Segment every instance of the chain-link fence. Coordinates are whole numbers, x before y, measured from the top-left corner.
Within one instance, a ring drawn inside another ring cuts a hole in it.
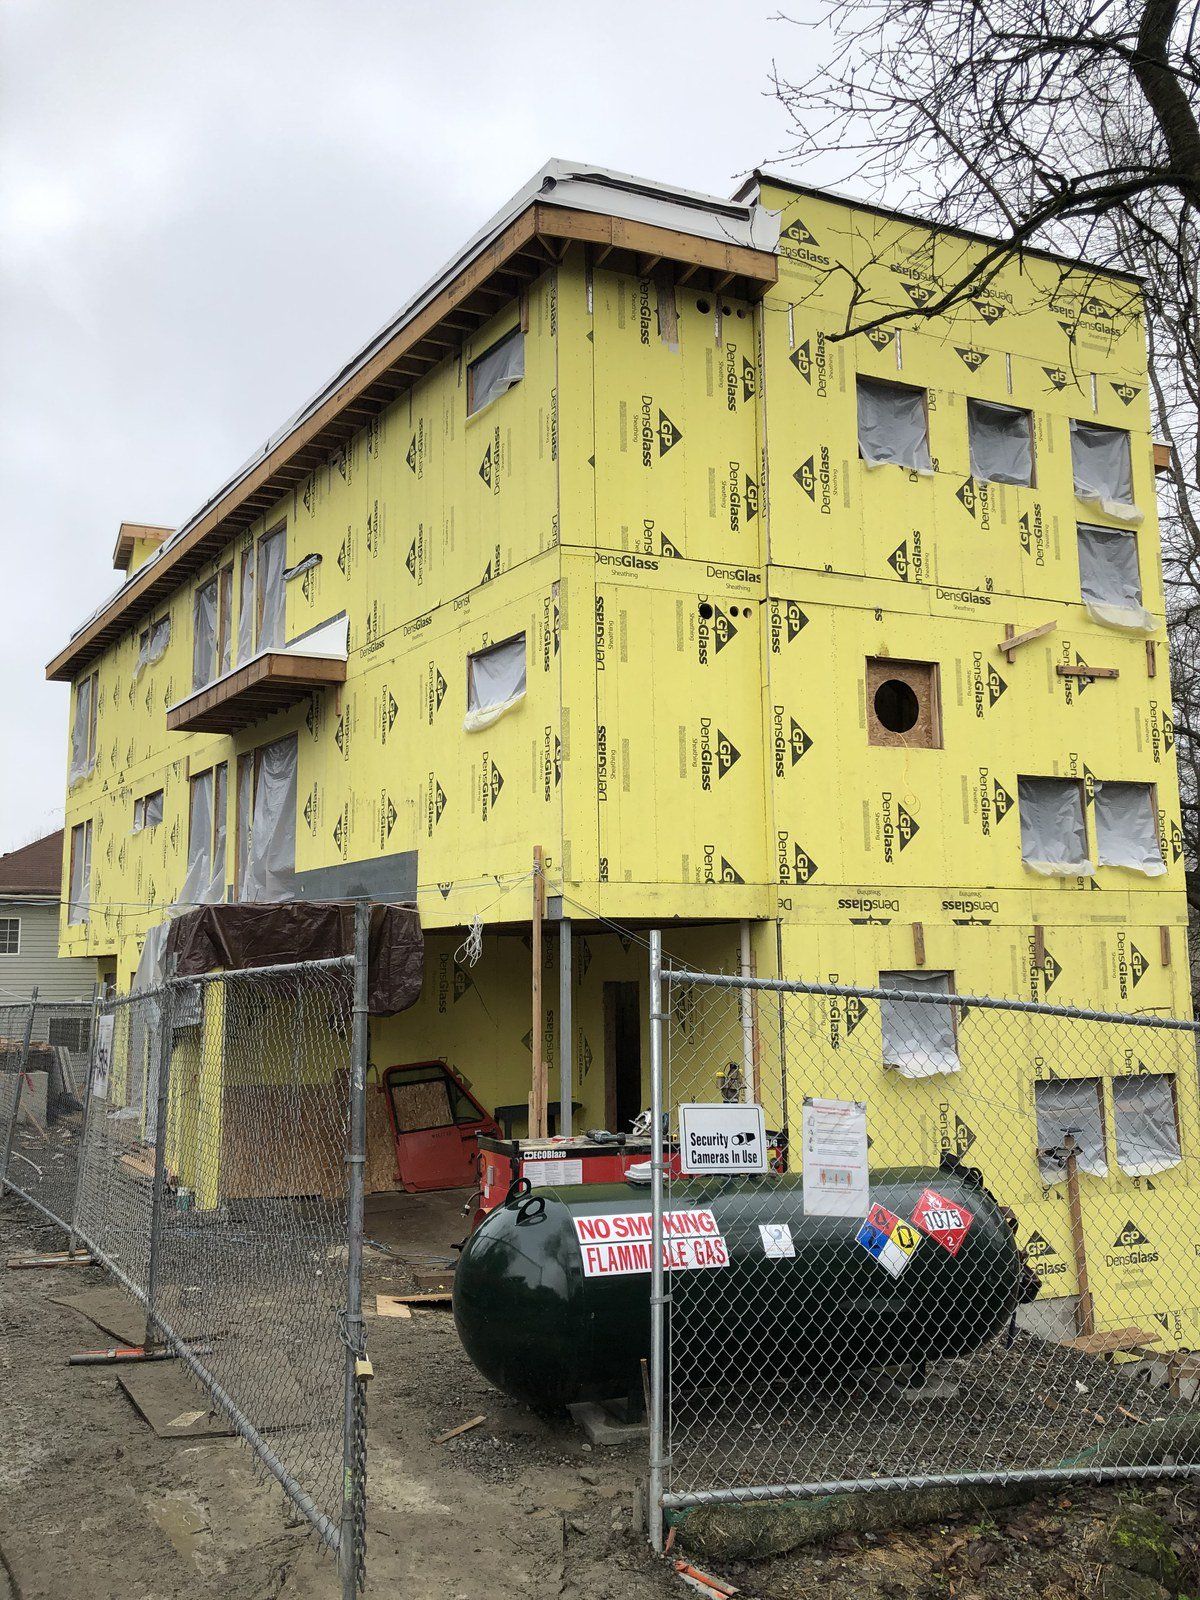
[[[1200,1295],[1200,1109],[1196,1024],[953,995],[938,974],[914,974],[902,991],[782,983],[680,972],[665,974],[651,1029],[656,1102],[670,1127],[655,1228],[665,1260],[653,1286],[658,1397],[652,1443],[652,1503],[662,1508],[957,1482],[1194,1472],[1200,1464]]]
[[[94,999],[74,1001],[31,1001],[27,1006],[5,1008],[10,1017],[0,1022],[6,1031],[0,1044],[0,1070],[5,1076],[0,1088],[0,1177],[7,1173],[8,1185],[54,1221],[71,1216],[77,1179],[95,1005]]]
[[[359,918],[356,956],[180,979],[81,1009],[83,1023],[65,1070],[70,1082],[44,1116],[25,1118],[42,1006],[11,1007],[0,1023],[0,1141],[2,1179],[87,1247],[147,1309],[147,1345],[164,1343],[185,1363],[330,1549],[340,1552],[344,1595],[357,1594],[363,1581],[366,1459],[365,1341],[361,1305],[362,1190],[367,1042],[365,914]],[[61,1008],[49,1008],[43,1032],[66,1043]]]

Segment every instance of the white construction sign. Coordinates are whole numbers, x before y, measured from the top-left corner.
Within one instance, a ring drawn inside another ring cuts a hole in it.
[[[865,1103],[807,1097],[803,1105],[802,1138],[803,1204],[806,1215],[865,1218],[869,1205],[868,1147]]]
[[[763,1108],[757,1104],[716,1102],[681,1104],[678,1111],[680,1170],[687,1174],[765,1173],[768,1169],[766,1132]]]

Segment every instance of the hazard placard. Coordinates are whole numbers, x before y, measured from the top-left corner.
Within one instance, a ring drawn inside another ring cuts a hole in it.
[[[974,1213],[931,1189],[925,1189],[912,1213],[912,1221],[952,1256],[957,1255],[974,1220]]]
[[[921,1235],[913,1225],[879,1204],[874,1204],[855,1237],[858,1243],[893,1277],[898,1277],[906,1269],[919,1245]]]

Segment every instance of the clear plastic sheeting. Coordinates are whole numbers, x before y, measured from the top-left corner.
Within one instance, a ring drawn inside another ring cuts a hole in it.
[[[520,327],[514,329],[468,366],[468,415],[472,415],[501,395],[524,377],[524,340]]]
[[[960,1071],[953,1007],[948,1003],[942,1005],[884,998],[881,1003],[884,1064],[906,1078],[922,1078]],[[944,972],[892,971],[880,973],[879,988],[934,994],[952,993],[951,974]]]
[[[246,885],[253,817],[254,791],[254,756],[252,752],[238,757],[236,781],[236,848],[235,871],[235,898],[240,901],[246,899]]]
[[[291,736],[265,746],[257,753],[258,765],[250,840],[246,857],[243,887],[239,898],[251,902],[272,902],[290,898],[294,895],[297,788],[297,739]]]
[[[1093,1079],[1070,1080],[1054,1079],[1035,1082],[1035,1098],[1039,1172],[1044,1183],[1049,1187],[1065,1181],[1067,1164],[1066,1135],[1074,1134],[1077,1170],[1098,1177],[1106,1177],[1108,1173],[1099,1083]]]
[[[162,659],[170,642],[171,630],[170,616],[159,619],[143,630],[139,638],[139,651],[133,674],[133,680],[136,681],[144,669]]]
[[[1002,404],[973,399],[967,401],[970,462],[972,476],[980,481],[1029,486],[1033,479],[1033,460],[1031,418],[1028,411]]]
[[[93,698],[96,687],[96,675],[90,675],[80,681],[76,687],[73,719],[71,733],[71,750],[68,779],[69,785],[73,785],[91,772],[94,764],[94,752],[91,747],[92,741]]]
[[[1022,859],[1027,868],[1046,876],[1092,876],[1095,866],[1088,857],[1082,785],[1076,779],[1020,778],[1018,785]]]
[[[478,731],[489,726],[520,702],[526,691],[526,639],[523,633],[468,657],[468,709],[463,726],[467,732]]]
[[[1167,871],[1158,840],[1151,788],[1145,784],[1130,782],[1097,781],[1094,786],[1094,814],[1097,844],[1097,860],[1100,865],[1126,868],[1150,876],[1161,876]]]
[[[281,530],[259,541],[257,556],[258,637],[257,646],[259,651],[283,645],[285,635],[285,600],[286,532]]]
[[[1131,531],[1079,523],[1077,527],[1081,596],[1091,618],[1104,625],[1143,635],[1155,631],[1156,621],[1143,606],[1136,535]]]
[[[90,908],[90,890],[92,825],[90,820],[74,827],[71,832],[70,881],[68,913],[68,924],[83,924],[89,922]]]
[[[211,682],[216,674],[217,656],[218,585],[215,578],[196,590],[194,602],[193,673],[193,689],[199,689]]]
[[[921,473],[932,473],[925,395],[923,391],[901,385],[859,378],[857,384],[858,438],[860,454],[869,468],[893,463]]]
[[[1070,425],[1075,492],[1078,498],[1097,503],[1108,514],[1126,521],[1140,521],[1143,515],[1134,505],[1130,437],[1127,431],[1072,418]]]
[[[240,666],[245,664],[255,652],[255,570],[254,547],[251,543],[243,550],[240,560],[239,605],[237,635],[237,653],[236,664]]]
[[[1133,1177],[1152,1176],[1179,1165],[1182,1159],[1178,1131],[1172,1077],[1160,1074],[1141,1074],[1113,1078],[1117,1164],[1122,1172]]]

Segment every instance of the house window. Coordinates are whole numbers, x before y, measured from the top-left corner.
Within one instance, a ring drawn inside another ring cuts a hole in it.
[[[69,769],[69,784],[73,784],[90,773],[94,769],[97,742],[98,674],[94,671],[76,685],[71,737],[71,753]]]
[[[90,1017],[86,1016],[65,1016],[51,1017],[48,1022],[47,1039],[50,1046],[63,1047],[77,1054],[85,1053],[89,1047],[91,1030]]]
[[[1181,1160],[1174,1078],[1168,1074],[1140,1074],[1113,1078],[1113,1094],[1117,1163],[1123,1173],[1136,1177],[1151,1176],[1179,1165]]]
[[[464,725],[467,731],[476,731],[490,725],[520,702],[526,691],[526,635],[522,633],[467,656],[467,689],[468,709]]]
[[[1095,502],[1112,515],[1131,520],[1139,516],[1133,503],[1133,493],[1130,436],[1127,431],[1085,421],[1071,420],[1070,427],[1075,493],[1079,499]]]
[[[184,885],[179,896],[180,903],[186,905],[218,903],[225,898],[226,854],[227,765],[221,763],[190,778],[189,791],[188,867]]]
[[[1034,481],[1033,464],[1032,417],[1028,411],[1001,404],[969,398],[967,405],[969,454],[972,476],[978,480],[998,483],[1030,486]]]
[[[1077,537],[1081,598],[1095,620],[1138,633],[1154,631],[1154,620],[1143,607],[1136,534],[1129,530],[1077,524]]]
[[[169,615],[158,619],[142,630],[139,639],[139,652],[134,671],[135,681],[146,667],[159,661],[165,653],[170,641],[171,624]]]
[[[239,601],[237,643],[237,665],[242,666],[253,656],[255,649],[255,545],[250,541],[244,546],[239,559]]]
[[[869,744],[878,746],[942,748],[940,708],[940,675],[937,663],[901,661],[884,657],[866,659],[867,734]]]
[[[201,688],[228,671],[231,665],[231,631],[232,565],[227,565],[211,579],[196,590],[194,600],[193,689]]]
[[[20,954],[20,941],[21,921],[20,917],[0,917],[0,955],[7,955],[14,956]]]
[[[239,760],[238,779],[238,827],[237,850],[239,861],[238,899],[252,902],[275,902],[293,897],[295,890],[295,868],[298,743],[295,735],[265,745]]]
[[[1090,876],[1094,870],[1087,848],[1083,784],[1075,779],[1020,777],[1018,787],[1022,858],[1025,865],[1034,871],[1049,876]]]
[[[949,1002],[940,1002],[932,997],[954,993],[953,975],[949,972],[921,971],[881,971],[878,987],[929,995],[930,1001],[884,998],[881,1002],[884,1065],[909,1078],[922,1078],[960,1070],[955,1009]]]
[[[467,416],[473,415],[520,381],[524,375],[524,334],[518,325],[472,362],[467,369]]]
[[[71,831],[70,847],[68,924],[85,924],[89,921],[92,836],[92,823],[90,819],[73,827]]]
[[[858,436],[860,456],[870,468],[886,464],[896,464],[924,473],[931,472],[926,395],[924,390],[898,384],[859,377],[857,384]]]
[[[1097,1079],[1052,1079],[1035,1082],[1035,1104],[1037,1131],[1037,1156],[1040,1175],[1044,1184],[1052,1186],[1065,1181],[1068,1153],[1065,1142],[1068,1134],[1073,1134],[1078,1171],[1105,1178],[1108,1172],[1106,1154],[1101,1085]]]
[[[286,527],[280,526],[264,535],[258,542],[256,565],[256,595],[257,647],[259,651],[284,645],[285,636],[285,616],[286,594],[284,576],[286,565]]]
[[[136,799],[134,805],[133,832],[136,833],[159,826],[162,822],[164,810],[164,790],[158,789]]]
[[[1125,868],[1151,876],[1162,876],[1167,871],[1158,840],[1153,789],[1151,785],[1129,782],[1097,781],[1094,785],[1094,814],[1098,864]]]

